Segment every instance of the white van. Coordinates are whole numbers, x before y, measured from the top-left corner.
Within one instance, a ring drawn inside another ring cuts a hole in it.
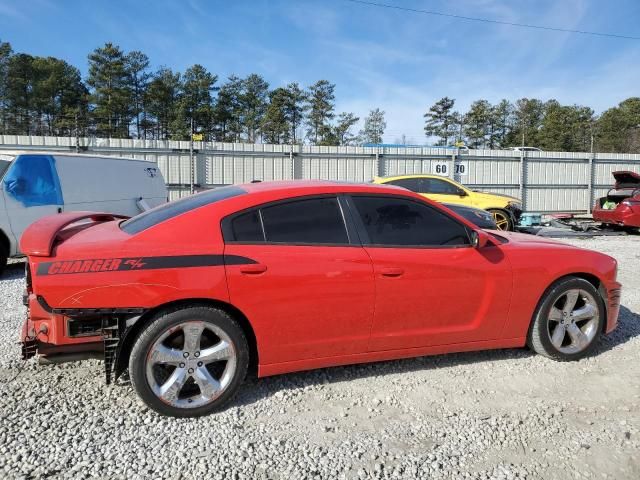
[[[19,243],[22,233],[29,225],[43,216],[72,211],[97,211],[131,216],[168,201],[167,189],[162,174],[154,163],[138,160],[52,152],[14,151],[1,151],[0,159],[0,273],[6,264],[7,257],[19,255]]]

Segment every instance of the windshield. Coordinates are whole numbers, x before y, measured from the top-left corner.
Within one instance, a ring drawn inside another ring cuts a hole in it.
[[[15,156],[13,155],[0,154],[0,179],[1,179],[8,168],[11,162],[14,160]]]

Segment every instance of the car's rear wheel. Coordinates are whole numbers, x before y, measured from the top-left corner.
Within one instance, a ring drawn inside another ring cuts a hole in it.
[[[589,281],[576,277],[568,277],[553,284],[544,294],[538,306],[529,332],[528,343],[531,348],[538,353],[557,360],[577,360],[589,354],[595,346],[602,330],[603,323],[606,319],[604,303],[596,288]]]
[[[488,211],[492,214],[493,218],[498,230],[511,231],[514,229],[513,220],[511,216],[507,211],[499,209],[489,209]]]
[[[140,333],[133,347],[129,361],[129,371],[132,384],[140,397],[149,407],[164,415],[179,417],[189,417],[205,415],[220,409],[233,395],[246,376],[249,358],[249,351],[245,335],[239,325],[225,312],[214,308],[197,306],[169,311],[159,315]]]

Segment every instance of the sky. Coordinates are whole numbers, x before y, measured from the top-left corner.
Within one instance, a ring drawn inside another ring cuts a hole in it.
[[[420,14],[356,4],[345,0],[82,0],[0,0],[0,40],[11,42],[14,51],[61,58],[78,67],[86,76],[88,52],[109,41],[127,51],[139,49],[148,55],[154,69],[164,65],[181,71],[198,62],[223,80],[230,75],[260,74],[274,87],[296,81],[305,87],[322,78],[336,84],[336,112],[353,112],[362,118],[374,107],[386,111],[387,129],[383,140],[394,143],[404,135],[407,143],[424,143],[424,112],[444,95],[456,99],[456,110],[465,111],[472,101],[483,98],[495,103],[504,98],[536,97],[545,100],[554,98],[562,103],[589,105],[599,113],[631,96],[640,96],[640,41],[539,30]],[[603,32],[640,37],[640,0],[379,0],[384,3],[415,9],[425,9],[465,16],[570,29]]]

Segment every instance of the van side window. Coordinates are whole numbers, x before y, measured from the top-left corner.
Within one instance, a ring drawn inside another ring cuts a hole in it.
[[[60,205],[64,203],[57,173],[55,167],[55,161],[53,157],[48,155],[19,155],[10,167],[3,179],[3,188],[9,195],[26,207],[50,205]]]

